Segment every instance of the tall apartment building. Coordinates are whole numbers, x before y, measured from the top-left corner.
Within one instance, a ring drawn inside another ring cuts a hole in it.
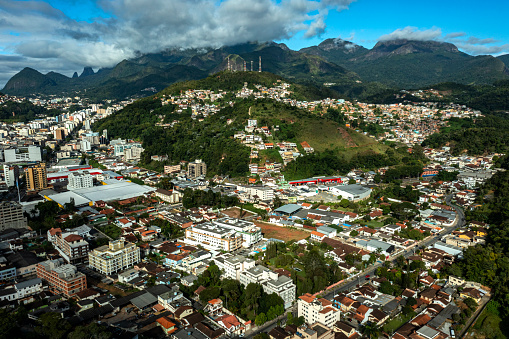
[[[64,140],[65,138],[65,129],[63,128],[57,128],[54,132],[54,136],[56,140]]]
[[[78,172],[70,172],[68,175],[68,183],[67,188],[70,190],[93,187],[93,177],[88,171],[84,171],[80,173]]]
[[[331,301],[323,298],[318,298],[308,293],[306,293],[298,298],[298,317],[304,317],[306,323],[310,325],[317,322],[330,328],[340,320],[340,310],[333,306]]]
[[[11,201],[4,201],[0,203],[0,231],[10,228],[27,228],[27,220],[23,214],[22,207],[19,203]]]
[[[204,223],[202,224],[195,225],[186,229],[186,242],[195,245],[200,245],[209,250],[221,250],[229,252],[234,251],[242,247],[243,238],[237,235],[237,231],[210,223]]]
[[[135,244],[118,240],[110,241],[108,245],[100,246],[89,253],[89,266],[102,273],[108,275],[127,269],[140,261],[140,249]]]
[[[3,165],[4,173],[4,177],[7,187],[11,187],[16,186],[16,181],[19,180],[19,167],[16,165],[11,166],[7,165]]]
[[[36,268],[37,277],[44,280],[49,284],[51,292],[55,294],[63,294],[68,297],[70,297],[87,288],[86,275],[78,271],[74,265],[66,264],[62,258],[53,260],[49,260],[39,263]]]
[[[281,297],[285,303],[285,308],[290,307],[295,299],[296,287],[291,278],[284,275],[280,275],[263,266],[257,265],[244,271],[239,274],[240,279],[239,280],[242,285],[246,286],[250,283],[257,283],[262,285],[264,291],[268,294],[274,293]]]
[[[141,143],[126,142],[125,140],[118,140],[114,141],[111,142],[114,146],[114,155],[117,156],[125,156],[125,151],[132,148],[140,148],[141,150],[140,155],[143,150],[142,145]]]
[[[31,145],[31,146],[19,148],[20,149],[6,149],[4,152],[4,158],[6,163],[15,162],[21,162],[25,161],[38,162],[42,161],[42,154],[40,146]]]
[[[27,184],[27,190],[29,191],[42,190],[48,187],[47,181],[47,177],[46,164],[44,163],[40,163],[29,167],[25,169],[25,173]]]
[[[200,159],[198,159],[194,161],[196,162],[190,162],[188,165],[187,173],[187,177],[192,178],[196,178],[202,176],[206,176],[207,167],[205,163]]]
[[[54,239],[53,244],[65,261],[69,263],[76,263],[86,261],[88,260],[89,246],[88,242],[83,239],[84,238],[74,233],[64,232],[56,232]]]

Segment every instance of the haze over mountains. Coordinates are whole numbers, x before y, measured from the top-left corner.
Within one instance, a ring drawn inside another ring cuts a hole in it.
[[[341,93],[353,94],[351,90],[346,93],[345,88],[357,88],[356,92],[364,91],[367,83],[374,82],[390,87],[399,88],[418,88],[442,82],[456,82],[464,84],[490,84],[498,80],[509,79],[509,55],[494,57],[489,55],[474,56],[461,52],[454,44],[435,41],[392,40],[379,42],[370,50],[351,42],[339,39],[327,39],[318,45],[295,51],[289,49],[286,45],[274,43],[248,43],[212,49],[171,50],[158,53],[140,55],[130,60],[124,60],[112,68],[104,69],[94,72],[90,67],[86,67],[81,74],[75,73],[72,78],[53,72],[44,74],[27,67],[11,78],[2,91],[8,94],[18,95],[43,94],[61,94],[66,92],[86,90],[87,95],[100,99],[123,98],[134,95],[144,96],[160,90],[175,82],[202,78],[227,68],[227,57],[234,69],[242,71],[246,61],[246,70],[258,71],[258,58],[262,57],[262,70],[279,75],[296,82],[312,83],[318,86],[328,83]]]

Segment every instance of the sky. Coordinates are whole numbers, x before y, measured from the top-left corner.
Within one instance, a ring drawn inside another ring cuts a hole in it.
[[[91,66],[96,70],[103,67],[112,67],[124,59],[129,59],[141,53],[150,53],[172,48],[198,48],[217,47],[251,41],[275,41],[284,43],[294,50],[318,44],[326,38],[341,38],[369,48],[373,47],[377,41],[395,39],[432,40],[454,43],[460,50],[473,55],[491,54],[495,56],[509,53],[509,27],[507,20],[509,1],[505,0],[439,0],[416,1],[400,0],[171,0],[62,0],[26,1],[0,0],[0,88],[11,77],[25,67],[31,67],[43,73],[54,71],[70,76],[76,71],[80,73],[84,66]]]

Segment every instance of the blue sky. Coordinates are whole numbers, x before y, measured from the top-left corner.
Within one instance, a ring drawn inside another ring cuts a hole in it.
[[[509,1],[435,0],[422,1],[380,0],[135,0],[56,0],[34,1],[0,0],[0,84],[27,65],[44,73],[53,70],[69,75],[85,66],[108,67],[141,53],[157,52],[169,48],[193,48],[216,47],[250,41],[263,41],[272,40],[285,43],[294,50],[317,44],[327,38],[342,38],[369,48],[381,39],[407,38],[417,40],[432,40],[452,42],[463,51],[473,55],[486,54],[498,55],[509,53],[509,27],[507,20]]]

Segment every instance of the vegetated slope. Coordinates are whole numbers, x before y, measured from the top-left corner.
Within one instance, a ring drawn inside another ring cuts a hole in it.
[[[37,115],[56,115],[62,112],[58,110],[54,109],[48,110],[41,106],[35,105],[28,101],[20,102],[16,102],[8,100],[0,105],[0,121],[10,121],[8,122],[18,121],[27,122],[36,118]]]
[[[271,73],[246,72],[234,73],[224,72],[202,80],[172,85],[157,95],[139,100],[95,124],[94,130],[107,129],[111,137],[131,138],[141,140],[145,149],[142,158],[143,165],[160,169],[165,163],[151,162],[150,155],[168,155],[170,163],[185,160],[201,159],[206,162],[210,174],[227,174],[232,176],[245,175],[248,171],[250,149],[232,138],[236,131],[243,130],[248,121],[251,108],[251,118],[259,119],[261,124],[280,125],[280,132],[276,132],[274,141],[294,141],[298,143],[306,141],[319,151],[329,149],[336,155],[349,159],[356,154],[364,152],[379,154],[385,150],[385,146],[379,144],[374,140],[347,128],[346,141],[344,134],[338,131],[338,124],[315,114],[269,99],[243,99],[225,98],[220,101],[225,107],[219,112],[206,118],[202,122],[192,118],[189,109],[180,114],[175,112],[176,106],[169,104],[162,107],[161,100],[162,96],[188,89],[228,89],[233,90],[241,88],[246,80],[250,85],[259,83],[271,85],[279,78]],[[166,128],[155,126],[161,120],[165,122],[180,121],[174,127]],[[304,86],[293,85],[303,97],[308,92]],[[233,107],[225,103],[231,100],[236,101]],[[349,144],[354,141],[354,148]],[[231,118],[231,123],[225,123]]]
[[[505,54],[505,55],[498,56],[497,58],[503,62],[507,66],[505,67],[509,67],[509,54]]]
[[[475,57],[459,51],[453,44],[434,41],[422,41],[400,40],[384,41],[378,42],[370,51],[359,46],[348,42],[328,39],[319,45],[301,50],[302,52],[317,55],[357,73],[364,81],[373,81],[399,88],[416,88],[442,82],[451,81],[466,84],[488,84],[498,80],[509,79],[509,73],[502,59],[489,56],[479,56]]]
[[[458,155],[464,152],[473,155],[481,155],[495,152],[500,153],[507,153],[509,150],[509,118],[506,113],[498,115],[490,114],[474,121],[470,119],[451,119],[449,123],[450,127],[441,129],[441,131],[430,136],[422,143],[422,146],[428,146],[434,148],[438,148],[447,145],[451,147],[451,154]]]

